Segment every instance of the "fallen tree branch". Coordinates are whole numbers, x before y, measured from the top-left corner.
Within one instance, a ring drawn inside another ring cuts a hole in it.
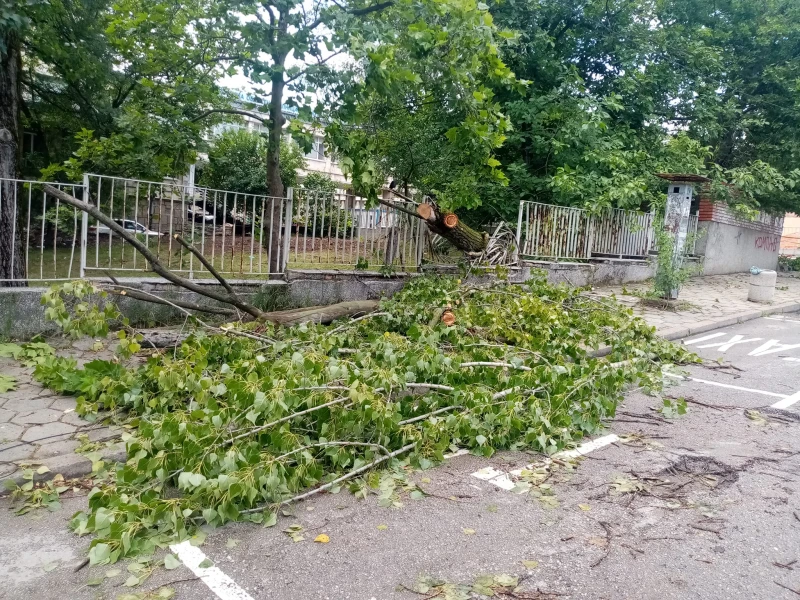
[[[306,445],[276,457],[272,460],[278,461],[294,454],[311,448],[328,447],[360,446],[367,447],[378,448],[386,455],[390,454],[389,450],[382,445],[374,443],[352,442],[342,442],[336,441],[334,442],[325,442]]]
[[[414,448],[415,443],[411,443],[384,456],[378,458],[370,463],[352,471],[347,474],[317,488],[278,503],[278,505],[284,505],[303,500],[316,494],[331,488],[364,472],[380,464]],[[239,514],[248,514],[263,511],[265,506],[255,508],[242,511]]]
[[[454,410],[463,408],[463,406],[457,405],[446,407],[428,413],[426,414],[404,420],[399,422],[398,425],[401,426],[424,420],[432,416],[433,416]]]
[[[349,322],[334,329],[328,332],[328,334],[333,334],[344,329],[350,325],[357,322],[365,319],[372,318],[380,316],[391,316],[391,313],[387,312],[375,312],[373,313],[369,313],[353,319]]]
[[[461,363],[461,367],[466,367],[483,366],[490,367],[507,368],[520,370],[525,371],[532,371],[532,368],[522,365],[514,365],[510,363],[502,362],[474,361],[476,362],[467,362]]]
[[[337,404],[350,400],[349,396],[343,398],[339,398],[329,402],[297,412],[279,419],[267,424],[253,428],[241,434],[235,436],[224,442],[223,446],[227,446],[231,445],[238,440],[248,437],[279,424],[309,413]]]
[[[43,188],[46,193],[75,208],[84,212],[109,228],[112,232],[125,240],[149,262],[154,272],[173,284],[188,290],[223,303],[230,304],[255,318],[263,318],[264,312],[235,296],[228,294],[222,294],[178,275],[163,266],[155,254],[133,234],[126,230],[113,219],[102,212],[96,207],[86,202],[80,200],[46,183]]]
[[[177,233],[173,237],[185,248],[192,253],[233,297],[237,298],[239,297],[227,281],[200,252],[187,242]]]
[[[207,307],[181,300],[166,301],[159,297],[152,294],[148,296],[137,289],[126,286],[122,286],[113,283],[112,287],[119,288],[119,292],[114,289],[107,290],[111,293],[120,296],[126,296],[135,299],[168,306],[175,306],[199,312],[229,316],[238,314],[235,310],[218,307]]]

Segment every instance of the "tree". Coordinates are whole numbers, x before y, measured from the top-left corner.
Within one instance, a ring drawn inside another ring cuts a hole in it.
[[[494,89],[498,100],[514,126],[498,156],[509,179],[509,187],[480,183],[483,204],[479,218],[513,218],[519,198],[598,209],[611,207],[646,208],[663,200],[663,183],[652,175],[654,171],[705,173],[725,182],[765,184],[745,194],[753,205],[765,208],[800,204],[794,188],[799,119],[791,91],[798,71],[797,53],[791,50],[800,30],[797,4],[788,0],[770,0],[761,4],[736,0],[669,0],[655,3],[612,0],[520,0],[491,6],[497,26],[520,32],[515,44],[502,47],[504,59],[518,77],[532,80],[525,98],[501,88]],[[765,179],[769,166],[777,170]]]
[[[449,130],[449,143],[483,154],[488,162],[497,143],[497,131],[505,129],[505,118],[477,94],[485,79],[513,84],[516,80],[497,55],[492,18],[486,5],[460,0],[434,1],[391,0],[379,3],[318,1],[309,6],[299,1],[230,0],[224,18],[230,30],[238,32],[240,64],[252,80],[265,86],[269,101],[268,115],[264,120],[268,126],[267,175],[270,196],[283,196],[284,186],[280,176],[280,145],[284,133],[283,102],[299,105],[299,119],[288,126],[291,132],[307,140],[310,133],[300,120],[312,121],[312,98],[304,94],[321,82],[327,82],[323,99],[315,108],[316,117],[326,116],[327,138],[341,155],[340,165],[351,177],[355,191],[377,202],[377,190],[382,184],[369,149],[372,142],[357,118],[356,106],[370,97],[395,95],[408,83],[419,83],[435,75],[451,106],[459,107],[467,117]],[[334,56],[346,52],[355,60],[354,74],[330,69],[329,60]],[[280,219],[273,219],[270,256],[277,261]],[[289,65],[289,57],[300,66]]]
[[[22,68],[20,40],[21,32],[27,21],[23,14],[4,8],[0,12],[0,285],[13,286],[24,285],[24,282],[15,282],[3,280],[24,280],[26,276],[24,257],[22,250],[21,235],[22,229],[19,225],[15,202],[17,186],[13,180],[19,177],[20,133],[19,112],[21,97],[20,81]]]
[[[241,129],[231,129],[223,132],[213,140],[208,153],[208,163],[203,167],[201,177],[199,181],[201,185],[217,189],[260,195],[267,195],[269,190],[266,165],[267,143],[265,137],[257,133]],[[295,142],[281,144],[281,178],[287,187],[295,187],[297,183],[297,171],[305,167],[303,152]]]
[[[31,24],[22,40],[25,64],[21,82],[26,100],[21,105],[24,127],[37,135],[37,153],[26,163],[27,173],[33,176],[40,167],[62,165],[69,179],[84,171],[157,180],[167,175],[181,175],[194,160],[197,148],[202,145],[202,127],[188,119],[201,107],[226,105],[231,94],[219,88],[217,81],[225,71],[223,61],[235,58],[231,37],[211,18],[218,0],[187,0],[179,3],[162,0],[88,0],[84,2],[52,0],[24,9]]]

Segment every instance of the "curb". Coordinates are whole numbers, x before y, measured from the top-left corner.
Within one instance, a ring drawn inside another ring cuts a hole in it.
[[[792,302],[772,306],[759,310],[749,311],[736,314],[721,319],[710,321],[703,321],[691,327],[675,328],[656,333],[661,337],[667,340],[671,341],[707,332],[718,328],[727,327],[759,318],[775,314],[796,312],[800,311],[800,302]]]
[[[48,481],[60,474],[66,479],[75,479],[92,473],[93,462],[81,454],[70,453],[52,457],[40,463],[50,468],[50,472],[40,475],[34,474],[34,482],[43,482]],[[107,463],[124,463],[127,458],[127,453],[124,449],[113,449],[101,454],[101,459]],[[3,485],[12,483],[21,487],[27,480],[22,477],[22,470],[18,470],[2,480]]]

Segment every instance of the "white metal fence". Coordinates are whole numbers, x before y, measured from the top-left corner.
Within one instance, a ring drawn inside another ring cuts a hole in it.
[[[348,190],[339,189],[332,193],[301,189],[297,189],[290,235],[288,267],[322,269],[348,267],[376,270],[387,267],[399,270],[416,269],[420,263],[427,227],[422,220],[406,213],[402,209],[415,211],[416,205],[408,202],[393,202],[397,209],[381,205],[368,209],[366,199],[354,195]]]
[[[285,228],[286,214],[291,214],[291,195],[281,198],[165,182],[154,182],[89,174],[84,176],[84,185],[91,203],[137,237],[158,260],[169,269],[192,277],[206,277],[210,275],[200,262],[174,238],[178,235],[197,249],[222,274],[239,277],[282,273],[286,257]],[[114,234],[104,225],[86,214],[81,238],[85,249],[83,269],[88,276],[99,275],[107,271],[117,274],[147,273],[150,268],[143,256],[121,237]]]
[[[0,179],[0,205],[11,203],[17,216],[12,225],[12,236],[21,238],[26,270],[26,280],[39,281],[69,280],[80,276],[80,252],[79,247],[80,211],[62,203],[59,199],[49,195],[42,187],[46,183],[82,200],[85,190],[82,185],[12,179]],[[15,261],[16,244],[12,244],[11,263]]]
[[[520,253],[524,256],[553,259],[588,259],[593,257],[642,258],[648,255],[653,245],[653,214],[615,209],[597,215],[583,209],[555,206],[526,201],[520,203],[517,235],[520,242]]]
[[[399,209],[382,205],[367,209],[365,200],[345,190],[326,192],[290,188],[284,198],[191,186],[169,181],[156,182],[86,174],[81,184],[49,183],[55,187],[92,204],[138,238],[164,266],[191,278],[211,277],[203,265],[174,238],[176,234],[195,247],[222,275],[241,278],[282,274],[286,268],[342,269],[416,269],[422,259],[423,245],[428,235],[426,224],[401,210],[415,210],[413,203],[398,203]],[[82,277],[127,276],[148,276],[152,272],[147,260],[129,242],[92,217],[43,192],[44,182],[25,180],[6,180],[14,191],[1,201],[14,203],[15,233],[21,236],[28,281],[56,281]]]

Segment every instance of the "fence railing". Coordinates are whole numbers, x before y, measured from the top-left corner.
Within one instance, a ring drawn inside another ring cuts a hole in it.
[[[342,189],[331,193],[299,188],[295,194],[295,204],[291,226],[288,263],[289,268],[328,268],[355,267],[374,270],[385,267],[401,270],[417,268],[421,261],[423,244],[427,230],[423,221],[399,210],[382,205],[368,209],[366,200]],[[402,208],[415,208],[414,203],[396,202]]]
[[[615,209],[597,215],[582,209],[549,205],[526,201],[520,203],[517,234],[520,245],[520,254],[528,257],[555,259],[588,259],[594,257],[643,258],[649,254],[653,244],[653,214]]]
[[[154,182],[89,174],[84,177],[84,185],[91,203],[137,237],[166,268],[193,278],[211,276],[203,265],[174,238],[176,234],[194,246],[221,274],[238,277],[283,273],[286,258],[285,221],[286,214],[291,214],[292,197],[281,198],[165,182]],[[145,273],[151,270],[144,257],[121,237],[111,232],[109,228],[87,215],[84,219],[82,238],[85,249],[84,271],[89,276],[107,271],[117,273]]]
[[[63,203],[43,190],[43,185],[47,183],[79,199],[84,197],[83,185],[13,179],[0,179],[0,206],[11,202],[14,213],[17,217],[12,224],[12,237],[22,239],[21,247],[11,243],[11,264],[17,260],[16,251],[24,255],[26,281],[48,281],[73,279],[80,276],[80,211]]]
[[[367,208],[366,200],[344,190],[329,192],[290,188],[284,198],[228,191],[166,181],[159,182],[86,174],[81,184],[50,183],[77,198],[91,203],[131,233],[166,267],[191,278],[207,278],[211,275],[198,259],[175,239],[176,234],[192,245],[223,275],[236,278],[261,277],[284,273],[286,268],[345,269],[359,268],[405,270],[416,269],[421,262],[428,229],[423,221],[392,207]],[[147,259],[128,242],[92,217],[43,192],[44,182],[25,180],[1,180],[8,184],[0,187],[0,204],[12,201],[21,240],[28,281],[54,281],[78,278],[153,274]],[[415,205],[403,202],[401,208],[414,209]]]

